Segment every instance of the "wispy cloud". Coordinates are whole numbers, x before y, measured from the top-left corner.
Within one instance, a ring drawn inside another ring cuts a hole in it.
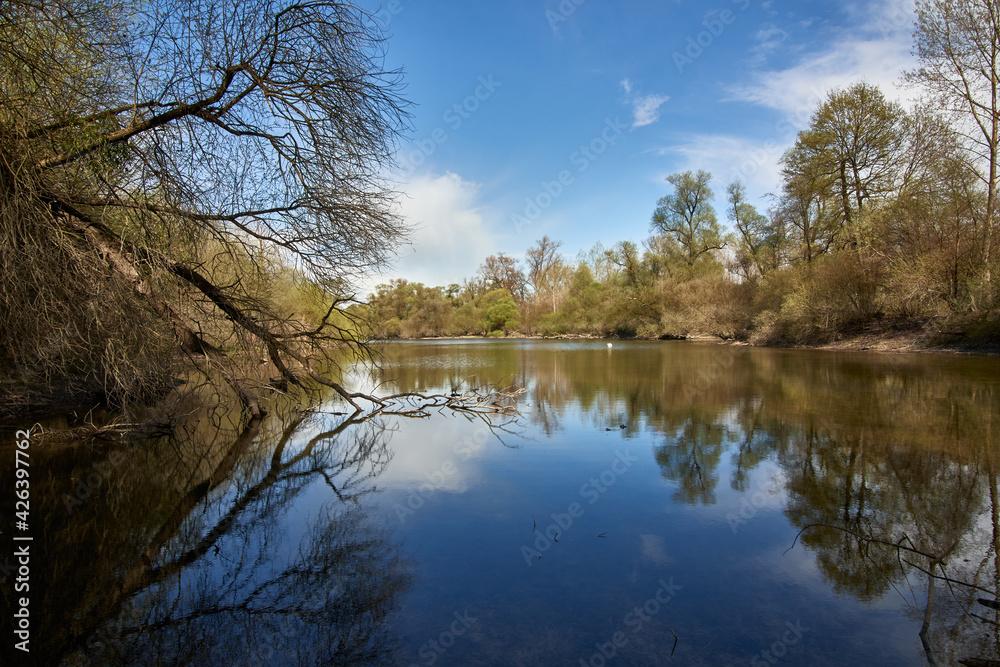
[[[413,230],[409,246],[402,249],[398,261],[381,275],[372,277],[362,286],[369,291],[377,284],[396,277],[432,285],[444,285],[474,274],[482,260],[494,250],[495,238],[487,227],[479,203],[479,185],[466,180],[454,173],[449,172],[443,175],[416,174],[400,186],[404,194],[398,205],[398,213]]]
[[[751,83],[729,87],[729,100],[748,102],[780,111],[792,118],[796,125],[805,126],[812,112],[831,90],[846,87],[863,80],[876,85],[891,99],[906,100],[914,94],[898,86],[901,72],[914,64],[907,45],[881,40],[872,41],[852,40],[835,44],[828,50],[805,57],[798,63],[784,69],[757,72]]]
[[[660,107],[670,99],[668,95],[652,94],[643,95],[636,91],[636,87],[629,78],[625,78],[619,83],[625,94],[624,103],[631,107],[633,116],[632,129],[649,125],[657,122],[660,118]]]
[[[720,133],[687,135],[675,144],[658,149],[659,154],[680,158],[675,169],[706,169],[714,174],[717,186],[739,179],[745,183],[752,197],[759,198],[781,186],[780,157],[795,140],[796,131],[807,126],[813,113],[833,89],[845,88],[862,80],[879,86],[887,97],[906,103],[915,97],[915,92],[899,86],[901,72],[916,65],[911,52],[911,27],[913,0],[885,0],[877,3],[852,3],[845,6],[851,28],[837,32],[820,48],[807,51],[793,41],[796,31],[787,33],[777,25],[765,25],[754,35],[756,43],[749,62],[752,72],[749,81],[727,87],[726,101],[747,103],[777,111],[779,118],[771,128],[751,138]],[[786,64],[782,67],[767,67],[772,55],[778,55]]]
[[[775,191],[780,181],[780,158],[791,139],[791,135],[778,138],[758,140],[729,135],[698,134],[686,137],[684,141],[658,150],[661,155],[680,156],[680,161],[676,166],[677,171],[703,169],[712,173],[714,180],[713,185],[717,199],[722,199],[726,185],[738,179],[745,184],[752,198],[758,200]],[[657,175],[657,181],[661,180],[661,175]]]
[[[753,37],[756,42],[755,46],[751,48],[750,65],[754,67],[764,66],[769,56],[776,52],[789,37],[788,33],[776,25],[772,24],[767,24],[755,33]]]
[[[658,121],[660,117],[659,108],[669,100],[669,96],[654,94],[637,97],[633,102],[633,116],[634,118],[632,127],[636,128],[649,125]]]
[[[812,112],[832,89],[847,87],[862,80],[879,86],[890,99],[906,101],[915,96],[898,85],[902,71],[913,67],[915,63],[911,50],[912,0],[889,0],[879,3],[855,3],[846,5],[845,9],[852,18],[852,28],[834,36],[824,48],[806,53],[784,69],[764,69],[765,55],[772,52],[788,38],[780,36],[780,28],[768,27],[757,33],[758,45],[752,53],[751,65],[756,68],[750,82],[728,87],[729,101],[742,101],[778,110],[800,127],[807,123]]]

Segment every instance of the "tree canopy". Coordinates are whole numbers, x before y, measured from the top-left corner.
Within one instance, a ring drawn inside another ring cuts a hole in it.
[[[163,356],[178,348],[224,374],[248,404],[255,404],[252,391],[231,362],[236,355],[266,356],[285,381],[321,380],[309,367],[308,354],[331,342],[356,344],[341,307],[354,278],[388,258],[406,229],[392,211],[393,194],[382,178],[406,119],[397,73],[382,68],[383,37],[373,18],[352,4],[327,0],[96,1],[92,0],[13,0],[0,7],[0,253],[2,265],[0,317],[3,362],[18,375],[80,376],[125,394],[151,386],[164,365]],[[315,287],[320,302],[315,318],[291,317],[274,292],[279,273]]]

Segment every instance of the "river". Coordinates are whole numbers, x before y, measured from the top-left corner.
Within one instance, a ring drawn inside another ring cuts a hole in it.
[[[356,365],[343,381],[360,388],[449,394],[487,383],[519,388],[516,418],[433,411],[427,416],[354,416],[330,396],[304,402],[277,399],[271,416],[247,429],[233,410],[206,404],[204,392],[191,391],[170,408],[183,416],[170,436],[36,446],[32,454],[32,658],[40,664],[205,665],[387,664],[392,665],[905,665],[1000,657],[1000,612],[980,602],[997,592],[1000,537],[1000,358],[762,349],[680,341],[462,341],[386,343],[379,368]],[[16,608],[9,582],[3,586],[6,623]]]

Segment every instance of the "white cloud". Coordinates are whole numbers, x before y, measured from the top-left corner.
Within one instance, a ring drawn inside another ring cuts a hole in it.
[[[826,48],[806,54],[795,63],[783,69],[759,70],[753,74],[751,83],[729,87],[729,101],[748,102],[780,111],[798,127],[804,127],[808,122],[812,112],[834,88],[844,88],[863,80],[878,86],[888,98],[904,102],[912,100],[915,92],[899,87],[901,73],[916,66],[911,52],[912,0],[889,0],[881,3],[856,3],[845,6],[853,27],[831,41]],[[770,29],[757,34],[759,45],[750,64],[761,65],[761,47],[772,53],[778,46]]]
[[[666,544],[663,538],[657,535],[651,534],[640,534],[640,549],[643,559],[657,565],[661,566],[670,564],[673,560],[668,554],[666,548]]]
[[[663,104],[669,100],[669,96],[654,94],[643,96],[637,96],[633,101],[633,114],[634,118],[632,128],[636,128],[652,124],[658,121],[660,117],[659,109]]]
[[[821,53],[812,55],[790,68],[757,73],[752,84],[730,87],[730,100],[749,102],[777,110],[789,117],[799,128],[806,125],[812,112],[826,97],[831,90],[846,87],[863,80],[878,86],[889,98],[904,101],[912,97],[912,91],[905,91],[897,85],[901,72],[913,64],[909,51],[909,46],[890,41],[855,41],[842,42]]]
[[[625,93],[624,103],[632,107],[633,118],[632,129],[653,124],[660,119],[660,107],[669,100],[669,96],[656,94],[642,95],[635,91],[635,86],[628,77],[619,82]]]
[[[855,2],[844,7],[853,28],[836,34],[822,49],[798,55],[788,36],[778,26],[766,25],[755,34],[757,45],[751,52],[750,66],[755,69],[749,83],[729,87],[727,101],[749,103],[778,111],[779,116],[770,133],[751,138],[722,134],[706,134],[687,137],[681,142],[658,150],[660,154],[682,157],[674,171],[705,169],[713,174],[717,203],[724,199],[724,187],[737,178],[745,183],[752,200],[763,210],[769,203],[761,197],[781,187],[780,162],[781,154],[794,142],[796,131],[807,126],[813,113],[832,90],[863,81],[879,86],[887,97],[905,103],[915,97],[914,92],[898,86],[902,71],[916,66],[910,51],[913,0],[887,0],[879,3]],[[794,60],[785,68],[764,68],[769,56],[778,53]]]
[[[378,478],[379,486],[384,489],[423,489],[426,496],[441,493],[462,494],[482,482],[483,477],[481,457],[489,451],[490,439],[480,437],[473,424],[464,420],[448,419],[433,423],[429,420],[408,420],[404,432],[406,436],[420,443],[420,447],[394,446],[391,462]],[[468,443],[456,452],[456,443]]]
[[[763,210],[769,203],[762,198],[767,194],[775,192],[780,183],[780,157],[792,140],[791,136],[777,137],[773,139],[756,140],[726,135],[693,135],[683,143],[661,149],[660,154],[682,155],[682,162],[676,170],[681,171],[703,169],[713,174],[713,188],[718,203],[724,201],[726,185],[736,180],[742,181],[746,186],[752,202]]]
[[[413,228],[409,246],[401,249],[399,259],[379,276],[372,276],[364,286],[366,295],[377,284],[399,277],[429,285],[446,285],[474,274],[482,260],[494,250],[495,240],[485,225],[482,213],[477,205],[479,185],[462,179],[459,175],[449,172],[443,175],[415,174],[400,187],[404,195],[399,202],[399,212],[407,224]]]
[[[779,27],[773,24],[768,24],[759,30],[754,34],[754,38],[757,43],[750,51],[751,57],[749,62],[751,66],[762,66],[770,55],[778,50],[781,45],[789,38],[788,33]]]

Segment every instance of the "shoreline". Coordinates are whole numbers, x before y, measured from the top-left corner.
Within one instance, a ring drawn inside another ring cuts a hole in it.
[[[844,352],[864,352],[878,354],[934,354],[991,357],[1000,356],[1000,343],[974,344],[966,342],[940,342],[942,333],[929,334],[921,330],[864,332],[844,337],[840,340],[819,344],[756,345],[746,341],[726,339],[711,335],[667,336],[656,338],[628,338],[587,334],[571,334],[552,336],[517,334],[501,338],[485,336],[450,336],[388,339],[380,342],[454,341],[467,340],[502,341],[617,341],[681,341],[763,349]],[[78,417],[81,412],[106,407],[106,398],[98,387],[90,386],[74,386],[48,393],[32,388],[0,383],[0,430],[28,420],[48,420],[71,416]]]
[[[669,336],[653,338],[605,336],[586,334],[573,334],[550,336],[523,334],[515,334],[501,338],[479,335],[418,337],[388,339],[381,342],[406,342],[464,340],[509,341],[523,340],[528,341],[570,340],[673,341],[701,342],[761,349],[833,351],[858,351],[891,354],[943,354],[973,356],[1000,356],[1000,343],[986,344],[934,342],[934,336],[919,332],[902,332],[863,333],[845,337],[836,341],[815,344],[755,345],[747,341],[727,339],[711,335]]]

